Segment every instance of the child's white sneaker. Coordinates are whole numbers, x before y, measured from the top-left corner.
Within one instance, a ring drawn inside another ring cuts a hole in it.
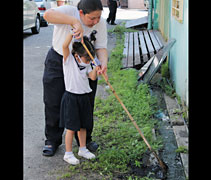
[[[95,158],[95,155],[92,153],[86,148],[79,148],[79,150],[78,155],[87,159],[91,159]]]
[[[74,156],[73,152],[72,154],[65,154],[63,159],[65,159],[63,160],[70,164],[75,165],[79,164],[81,162]]]

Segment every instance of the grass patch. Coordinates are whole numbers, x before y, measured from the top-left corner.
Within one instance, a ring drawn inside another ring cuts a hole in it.
[[[111,91],[108,89],[109,95],[106,99],[102,99],[96,96],[94,113],[95,121],[94,128],[92,136],[94,141],[96,141],[99,145],[98,151],[96,153],[96,159],[90,161],[86,161],[77,166],[81,172],[93,172],[97,173],[106,179],[111,179],[120,175],[124,175],[129,180],[150,179],[146,177],[146,178],[133,177],[129,174],[130,168],[127,164],[133,163],[140,167],[141,165],[140,160],[147,149],[147,147],[126,113]],[[156,122],[153,118],[153,114],[155,113],[156,99],[150,95],[148,86],[145,84],[137,85],[137,78],[138,74],[136,70],[133,69],[121,70],[124,44],[124,34],[122,30],[117,30],[117,44],[114,50],[112,51],[108,65],[108,73],[109,81],[122,101],[125,105],[149,142],[152,148],[156,150],[161,147],[161,140],[154,141],[152,132],[152,128],[155,126]]]
[[[123,174],[128,172],[128,165],[130,161],[135,163],[142,158],[142,154],[146,151],[147,147],[136,129],[133,125],[125,112],[111,91],[109,91],[110,95],[107,99],[96,98],[94,115],[99,119],[95,123],[93,134],[94,140],[99,143],[100,147],[98,152],[97,159],[92,165],[98,170],[105,174],[123,173]],[[156,99],[150,95],[148,86],[144,84],[137,86],[137,78],[138,74],[136,70],[132,69],[124,70],[120,70],[122,61],[122,55],[124,44],[123,38],[117,38],[117,45],[113,52],[112,52],[108,66],[108,72],[109,80],[116,92],[123,102],[143,132],[146,138],[155,150],[161,145],[161,141],[154,142],[152,136],[152,128],[156,125],[152,115],[154,114],[155,110]]]
[[[187,155],[188,151],[188,150],[186,146],[179,146],[181,147],[177,147],[179,148],[175,150],[175,152],[180,153],[186,153]]]

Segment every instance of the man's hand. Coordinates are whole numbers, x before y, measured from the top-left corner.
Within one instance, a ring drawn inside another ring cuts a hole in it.
[[[108,81],[107,68],[107,63],[106,65],[102,63],[101,67],[98,72],[99,75],[102,75],[103,74],[105,78],[106,81]]]
[[[107,49],[103,48],[104,49],[98,49],[96,50],[97,56],[99,59],[101,63],[101,68],[99,72],[100,76],[102,73],[106,79],[107,80],[108,80],[107,71],[107,62],[108,58]]]
[[[78,21],[80,20],[75,19],[74,23],[73,24],[73,35],[75,39],[80,40],[80,38],[83,43],[83,35],[84,31],[80,22]]]

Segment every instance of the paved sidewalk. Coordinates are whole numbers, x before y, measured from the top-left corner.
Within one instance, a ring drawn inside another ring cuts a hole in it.
[[[143,17],[147,15],[148,15],[148,11],[147,10],[133,9],[125,9],[117,8],[116,19],[115,23],[116,22],[118,24],[122,22],[122,21],[126,21],[135,19]],[[106,19],[107,19],[109,13],[109,9],[106,7],[103,8],[102,17]]]

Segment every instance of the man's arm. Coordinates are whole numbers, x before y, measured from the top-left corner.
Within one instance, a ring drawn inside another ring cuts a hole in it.
[[[97,56],[100,61],[102,65],[101,66],[101,71],[100,69],[99,74],[103,74],[102,73],[105,75],[106,79],[108,79],[107,72],[107,68],[108,56],[107,49],[105,48],[100,48],[102,49],[97,49],[96,52]]]
[[[77,38],[75,39],[79,39],[83,37],[83,29],[79,20],[72,16],[67,15],[63,13],[57,11],[53,9],[48,9],[44,14],[44,16],[43,16],[46,21],[53,24],[65,24],[69,25],[68,24],[73,27],[74,34],[73,35]]]
[[[44,14],[43,16],[45,20],[49,22],[49,23],[56,24],[68,24],[72,26],[76,23],[77,23],[78,20],[76,18],[65,14],[54,10],[55,9],[48,9]]]

